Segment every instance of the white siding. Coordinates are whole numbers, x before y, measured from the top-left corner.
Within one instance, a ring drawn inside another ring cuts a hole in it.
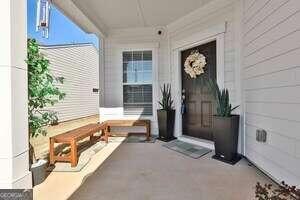
[[[300,0],[244,0],[243,23],[243,40],[242,44],[243,50],[243,89],[245,100],[245,108],[246,122],[245,126],[246,134],[246,156],[278,181],[285,181],[294,185],[300,185],[300,136],[299,132],[300,128],[300,120],[299,116],[300,112],[300,62],[299,58],[300,54]],[[255,139],[255,133],[257,128],[264,128],[268,133],[267,143],[258,143]]]
[[[98,50],[91,44],[80,44],[78,45],[52,46],[42,46],[41,51],[50,62],[50,71],[56,76],[60,76],[64,77],[64,84],[58,86],[66,95],[65,99],[62,101],[49,108],[50,109],[58,112],[59,121],[64,121],[92,115],[98,114],[99,101],[99,97],[98,93],[93,93],[92,88],[99,88],[99,61]]]

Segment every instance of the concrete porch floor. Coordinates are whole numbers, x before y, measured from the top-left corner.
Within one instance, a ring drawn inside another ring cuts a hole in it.
[[[257,181],[264,183],[272,181],[254,167],[248,165],[247,160],[242,160],[234,166],[233,166],[211,159],[212,153],[198,159],[192,159],[181,154],[162,147],[162,142],[158,141],[154,144],[136,143],[124,143],[119,146],[97,170],[90,176],[85,181],[75,193],[69,198],[72,200],[93,199],[103,200],[184,200],[254,200],[254,188]],[[73,184],[70,182],[65,184]]]
[[[112,153],[122,142],[126,138],[119,138],[118,141],[120,142],[111,142],[93,156],[89,162],[81,171],[77,172],[51,172],[48,176],[44,182],[38,185],[33,188],[33,200],[65,200],[69,198],[72,194],[74,192],[79,188],[86,178],[93,174]]]

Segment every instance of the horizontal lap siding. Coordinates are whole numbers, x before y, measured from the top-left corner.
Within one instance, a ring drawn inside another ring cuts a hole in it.
[[[224,49],[225,47],[224,60],[225,64],[224,81],[225,87],[228,88],[231,102],[234,106],[237,105],[237,100],[236,87],[236,83],[235,76],[236,78],[235,71],[235,58],[236,54],[235,43],[235,33],[234,20],[230,13],[228,17],[226,20],[227,24],[225,35],[225,44]],[[232,14],[234,13],[234,10],[231,8],[229,9]]]
[[[65,99],[62,101],[49,108],[50,109],[58,112],[59,121],[65,121],[97,114],[99,105],[98,94],[92,92],[92,88],[99,88],[99,61],[98,52],[94,46],[90,45],[77,46],[76,44],[71,46],[55,47],[41,47],[42,52],[50,62],[50,68],[52,73],[56,76],[61,76],[65,78],[63,85],[57,85],[66,95]]]
[[[112,40],[106,39],[105,42],[105,70],[104,68],[105,73],[104,80],[105,80],[104,97],[104,101],[105,102],[101,103],[101,107],[123,107],[123,96],[122,79],[123,73],[122,75],[123,69],[122,71],[121,55],[119,54],[119,50],[118,43]]]
[[[243,86],[245,101],[245,106],[246,156],[278,181],[285,181],[294,185],[300,185],[300,136],[299,132],[300,128],[300,42],[300,0],[244,0],[243,22]],[[255,133],[258,128],[263,128],[268,132],[267,143],[258,143],[255,139]]]

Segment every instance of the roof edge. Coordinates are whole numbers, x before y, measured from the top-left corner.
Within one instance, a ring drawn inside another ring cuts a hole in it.
[[[97,48],[93,43],[68,43],[66,44],[51,44],[49,45],[39,44],[39,47],[43,49],[58,48],[66,48],[77,47],[90,46],[94,47],[98,52],[100,50],[98,49]]]

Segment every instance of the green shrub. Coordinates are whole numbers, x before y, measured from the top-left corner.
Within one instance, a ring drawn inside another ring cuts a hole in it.
[[[55,123],[58,121],[57,113],[50,110],[46,109],[47,106],[51,106],[61,100],[65,97],[65,93],[61,92],[59,88],[55,86],[55,83],[59,83],[63,84],[64,77],[55,77],[50,73],[49,68],[49,62],[39,51],[39,47],[37,42],[33,39],[28,39],[27,46],[27,58],[26,62],[28,66],[28,108],[29,132],[31,137],[36,137],[41,134],[46,135],[47,133],[44,127],[50,124]]]
[[[161,86],[162,99],[159,102],[160,105],[162,110],[172,110],[173,108],[173,102],[171,94],[171,85],[169,84],[164,84],[162,88]]]
[[[209,86],[216,100],[217,104],[217,115],[223,117],[230,117],[233,110],[240,106],[236,106],[232,108],[232,106],[230,103],[229,98],[229,94],[228,89],[223,89],[221,90],[216,82],[211,80],[208,80]]]

